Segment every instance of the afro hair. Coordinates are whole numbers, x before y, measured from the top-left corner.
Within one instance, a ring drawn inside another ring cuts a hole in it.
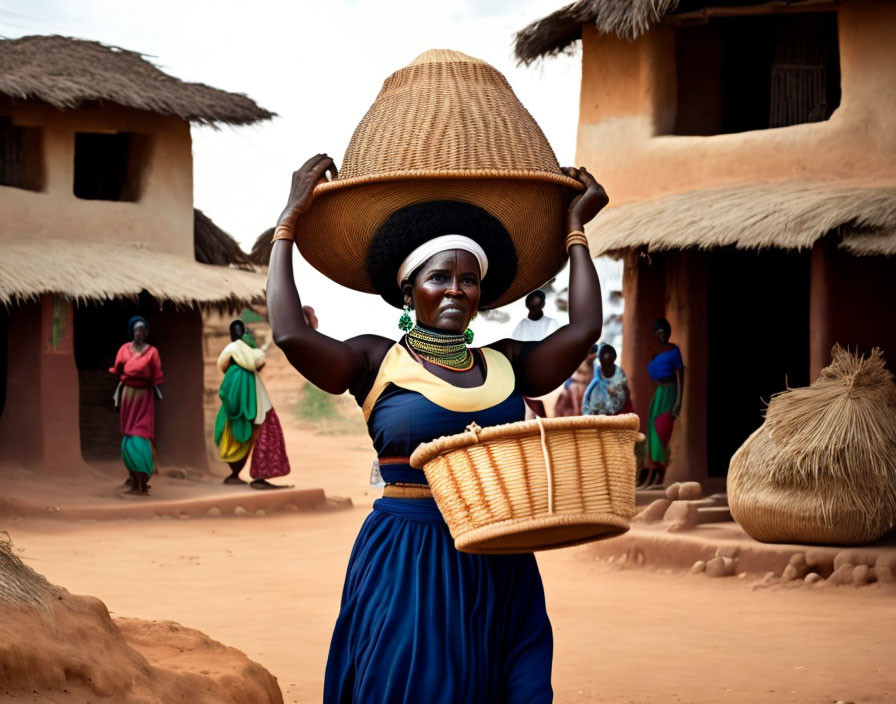
[[[379,227],[371,242],[367,257],[367,268],[373,284],[384,300],[400,309],[404,304],[404,296],[395,279],[400,265],[413,250],[428,240],[447,234],[461,234],[474,240],[484,249],[489,262],[488,274],[481,282],[480,308],[487,308],[505,292],[513,280],[517,269],[517,257],[515,248],[509,234],[499,220],[482,208],[465,202],[444,200],[419,203],[407,206],[396,211]]]

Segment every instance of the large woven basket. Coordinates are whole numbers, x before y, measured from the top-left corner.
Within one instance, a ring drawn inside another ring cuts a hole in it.
[[[575,545],[621,534],[627,530],[634,511],[635,487],[635,443],[639,422],[635,414],[616,416],[587,416],[531,420],[484,428],[472,424],[464,433],[445,437],[420,445],[411,456],[410,465],[424,469],[431,491],[448,526],[458,551],[485,554],[532,552]]]
[[[515,95],[503,75],[486,62],[453,50],[429,50],[387,78],[376,100],[357,127],[345,153],[338,178],[315,187],[313,204],[300,220],[299,250],[309,263],[337,283],[363,292],[377,292],[366,268],[366,253],[377,230],[393,212],[412,204],[436,200],[456,200],[478,205],[499,220],[507,231],[517,252],[518,270],[507,291],[483,307],[502,306],[537,288],[556,274],[566,261],[563,244],[565,212],[572,192],[583,189],[580,183],[564,174],[543,132]],[[403,305],[400,295],[394,305]]]

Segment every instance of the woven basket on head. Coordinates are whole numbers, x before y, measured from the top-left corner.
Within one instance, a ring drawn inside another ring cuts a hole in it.
[[[761,541],[849,545],[875,541],[896,526],[896,387],[878,348],[867,359],[847,352],[836,346],[833,351],[833,361],[810,387],[788,390],[772,398],[764,424],[750,436],[732,458],[728,478],[728,499],[733,518],[754,538]]]
[[[411,456],[410,465],[423,468],[432,492],[459,551],[484,554],[529,552],[564,547],[618,535],[628,529],[635,502],[635,443],[639,421],[635,414],[616,416],[587,416],[531,420],[484,428],[471,424],[465,433],[445,437],[420,445]]]
[[[580,183],[564,175],[544,134],[513,92],[503,75],[487,63],[456,51],[429,50],[389,77],[350,141],[337,180],[317,185],[310,209],[301,217],[299,247],[304,257],[326,276],[349,288],[376,293],[364,264],[371,239],[390,214],[405,206],[431,200],[458,200],[480,206],[497,218],[507,230],[517,251],[518,271],[509,288],[487,307],[499,307],[535,289],[556,274],[564,263],[564,217],[571,190],[583,188]]]

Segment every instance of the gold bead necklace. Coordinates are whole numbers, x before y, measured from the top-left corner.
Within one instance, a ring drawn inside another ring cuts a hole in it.
[[[412,351],[430,363],[455,371],[466,371],[472,368],[474,359],[465,341],[462,333],[447,333],[421,327],[418,323],[407,334],[407,342]]]

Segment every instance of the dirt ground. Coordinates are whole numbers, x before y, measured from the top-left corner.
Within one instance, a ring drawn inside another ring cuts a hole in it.
[[[839,701],[878,703],[896,700],[896,672],[892,666],[896,634],[896,594],[882,585],[820,589],[751,589],[750,579],[711,580],[705,577],[643,569],[623,570],[594,559],[587,546],[539,555],[555,637],[554,684],[557,702],[610,702],[622,704],[695,704],[783,702],[820,703]],[[90,594],[103,600],[114,616],[175,620],[245,653],[277,676],[286,702],[319,702],[330,634],[337,612],[345,569],[354,538],[378,491],[367,486],[373,452],[357,424],[322,425],[313,430],[288,411],[285,396],[280,407],[293,469],[289,482],[352,498],[352,510],[245,517],[101,522],[19,519],[3,524],[25,562],[74,594]]]

